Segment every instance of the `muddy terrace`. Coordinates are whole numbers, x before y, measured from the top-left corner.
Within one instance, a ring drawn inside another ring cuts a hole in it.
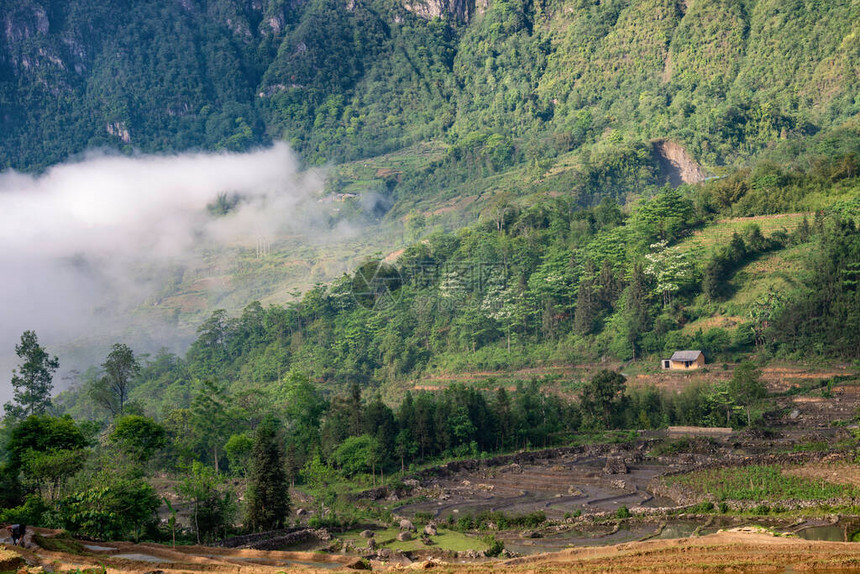
[[[675,506],[671,500],[655,498],[648,490],[648,486],[655,477],[671,468],[677,468],[676,464],[645,455],[646,443],[634,448],[584,448],[580,453],[568,449],[555,449],[545,454],[556,456],[536,460],[529,456],[513,456],[488,462],[502,462],[507,458],[511,461],[497,465],[484,465],[477,461],[451,463],[429,473],[413,494],[427,499],[395,508],[396,512],[407,515],[429,514],[436,520],[488,511],[523,514],[540,510],[550,519],[560,520],[572,514],[582,514],[615,512],[620,506],[635,507]]]
[[[712,468],[764,464],[786,466],[804,477],[850,485],[860,484],[860,467],[850,457],[819,452],[790,452],[807,441],[834,442],[847,438],[849,430],[828,428],[817,431],[742,432],[720,437],[651,435],[629,443],[580,446],[453,462],[416,473],[397,489],[379,488],[364,492],[356,502],[374,501],[392,510],[396,519],[412,519],[420,532],[424,523],[438,524],[438,535],[414,537],[407,542],[398,542],[396,525],[364,525],[374,536],[361,532],[313,531],[313,540],[293,539],[296,532],[284,532],[282,538],[253,535],[235,539],[237,547],[169,547],[161,545],[106,542],[86,543],[65,538],[54,544],[44,541],[63,533],[40,530],[41,540],[31,535],[15,564],[44,567],[56,571],[105,567],[108,572],[235,572],[239,574],[266,574],[300,570],[428,568],[451,572],[483,572],[496,567],[514,571],[586,569],[619,570],[639,561],[644,569],[676,570],[684,562],[692,571],[746,569],[783,572],[788,567],[816,564],[834,572],[860,571],[860,544],[847,542],[858,538],[860,520],[817,512],[756,516],[745,512],[696,514],[697,498],[666,488],[661,477]],[[513,516],[541,511],[548,519],[533,526],[502,529],[484,523],[482,531],[456,532],[447,527],[484,511]],[[485,558],[482,551],[445,549],[445,540],[456,536],[470,548],[486,547],[487,533],[506,546],[501,560]]]

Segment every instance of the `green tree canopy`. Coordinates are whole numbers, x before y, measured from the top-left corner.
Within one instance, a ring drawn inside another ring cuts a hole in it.
[[[613,417],[620,411],[625,402],[625,394],[626,380],[624,376],[618,372],[607,370],[600,370],[583,388],[581,398],[583,412],[590,412],[604,428],[612,428]]]
[[[74,450],[81,449],[87,446],[87,440],[72,418],[68,416],[58,417],[43,415],[32,415],[13,428],[7,447],[10,457],[10,465],[14,468],[18,468],[23,454],[28,451],[47,452],[53,449],[64,450]]]
[[[90,395],[92,399],[116,417],[123,414],[133,381],[140,371],[140,365],[130,347],[122,343],[115,343],[102,366],[104,373],[102,377],[96,380],[90,388]]]
[[[747,415],[747,424],[751,425],[751,408],[753,404],[764,397],[767,393],[765,385],[761,378],[761,372],[752,361],[743,361],[735,370],[728,386],[728,390],[731,398],[735,403],[743,406]]]
[[[137,462],[145,463],[158,451],[167,445],[167,434],[165,428],[154,420],[150,418],[138,415],[124,415],[116,420],[114,429],[110,436],[111,441],[119,445],[122,450]]]
[[[334,452],[334,460],[345,476],[350,477],[373,470],[378,463],[381,455],[379,442],[373,437],[367,434],[357,436],[351,436],[345,439]]]
[[[226,488],[221,478],[212,468],[195,461],[188,473],[177,488],[177,492],[183,500],[189,503],[192,508],[192,526],[199,544],[203,541],[211,541],[216,539],[219,533],[229,524],[236,509],[235,500],[232,492]]]
[[[15,346],[15,352],[22,361],[13,373],[11,382],[14,390],[13,398],[16,404],[7,403],[3,406],[7,416],[18,418],[44,414],[51,404],[51,392],[53,388],[53,373],[59,368],[59,362],[56,356],[51,357],[39,343],[36,333],[28,330],[22,334],[20,343]]]

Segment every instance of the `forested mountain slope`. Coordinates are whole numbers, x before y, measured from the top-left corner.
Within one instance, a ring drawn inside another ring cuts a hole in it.
[[[329,284],[319,284],[291,303],[266,306],[256,302],[234,315],[219,309],[201,324],[185,357],[164,352],[149,360],[128,396],[151,416],[187,403],[203,381],[214,382],[232,393],[278,394],[288,376],[305,376],[327,390],[342,390],[350,385],[378,388],[394,397],[426,376],[533,368],[537,374],[559,367],[604,361],[635,361],[654,371],[660,359],[679,349],[703,349],[709,364],[733,363],[749,355],[800,361],[856,358],[860,341],[860,291],[858,285],[860,190],[860,129],[852,124],[827,135],[811,138],[802,152],[778,149],[783,165],[764,160],[754,168],[694,186],[668,187],[624,210],[608,197],[592,208],[580,208],[570,196],[546,196],[498,204],[492,216],[454,232],[431,232],[388,261],[371,260]],[[66,394],[61,403],[78,417],[94,408],[89,391]],[[96,369],[80,379],[84,391],[100,379]],[[750,211],[782,215],[736,218]]]
[[[35,170],[96,147],[150,152],[195,149],[245,149],[277,139],[287,139],[311,162],[337,161],[372,156],[430,138],[446,137],[454,144],[476,133],[494,133],[491,148],[497,161],[506,162],[516,149],[520,160],[552,157],[600,137],[672,138],[684,144],[698,160],[713,166],[748,156],[779,139],[806,135],[828,128],[857,113],[860,8],[852,1],[786,2],[779,0],[577,0],[464,2],[371,0],[245,0],[103,1],[3,0],[0,4],[0,167]]]

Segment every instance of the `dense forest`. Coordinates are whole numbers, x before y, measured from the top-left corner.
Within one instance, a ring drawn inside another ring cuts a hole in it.
[[[196,149],[239,150],[281,139],[288,141],[312,164],[374,156],[423,140],[440,137],[454,144],[479,136],[494,138],[494,158],[504,160],[508,145],[522,150],[522,161],[544,160],[602,137],[673,138],[706,165],[721,165],[751,156],[777,139],[801,138],[838,124],[857,113],[857,4],[849,0],[786,3],[775,0],[711,0],[689,3],[673,0],[549,1],[503,0],[481,5],[467,2],[451,12],[437,0],[409,3],[391,1],[184,0],[175,2],[4,0],[0,5],[4,34],[0,36],[0,168],[37,170],[95,148],[150,152]]]

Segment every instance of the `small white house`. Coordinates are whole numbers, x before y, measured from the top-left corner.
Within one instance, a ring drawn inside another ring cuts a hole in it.
[[[701,350],[685,350],[675,352],[670,359],[665,359],[661,361],[661,365],[664,370],[689,370],[701,368],[705,365],[705,357]]]

